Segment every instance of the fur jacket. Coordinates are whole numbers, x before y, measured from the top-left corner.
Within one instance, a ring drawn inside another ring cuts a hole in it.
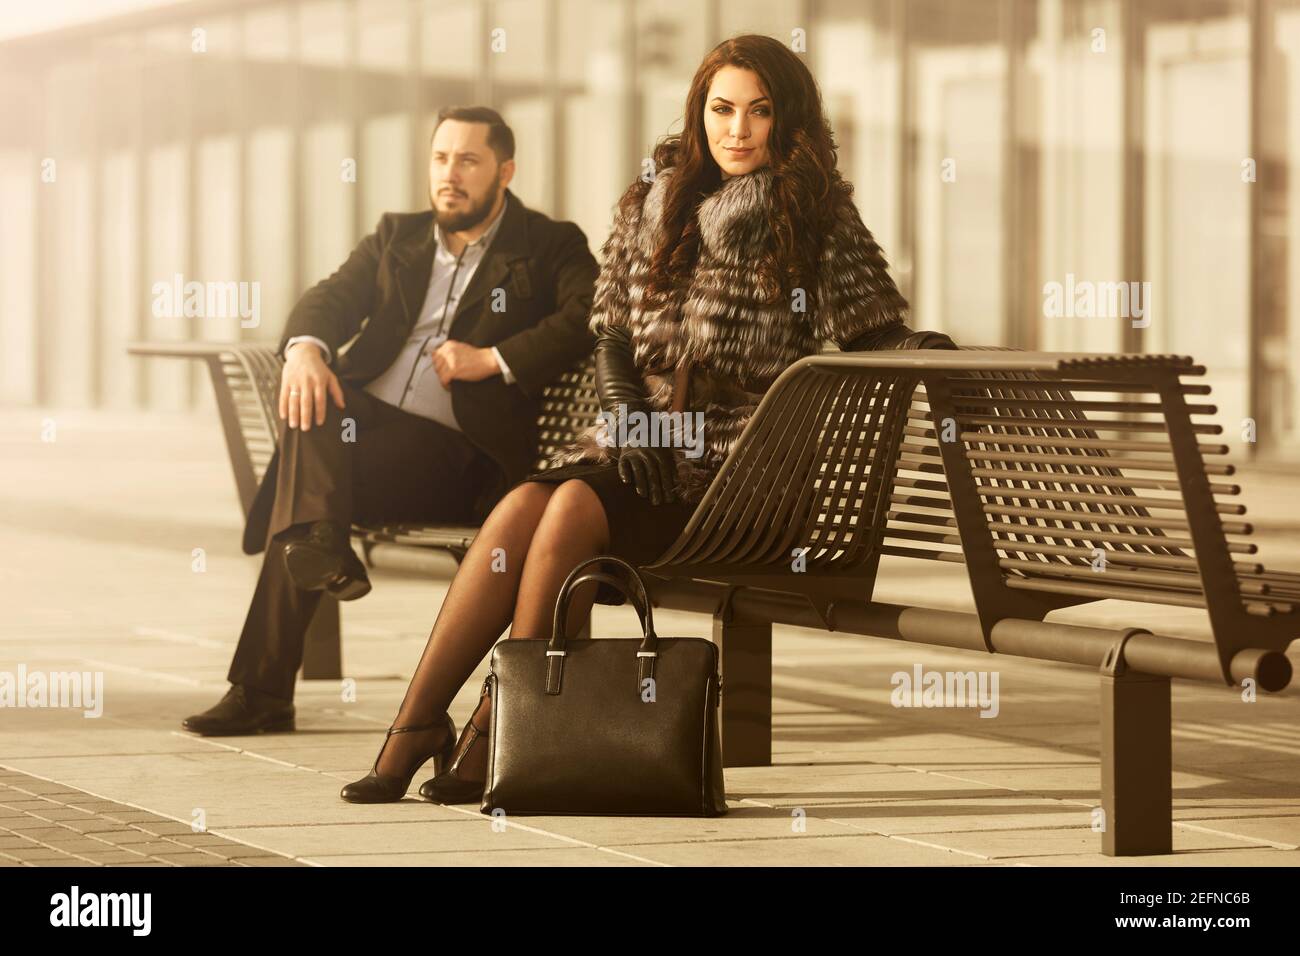
[[[690,452],[674,446],[679,493],[686,502],[698,502],[739,437],[766,389],[793,361],[819,351],[826,340],[843,347],[861,335],[907,321],[908,305],[889,276],[882,252],[852,204],[848,204],[823,248],[816,288],[801,311],[785,300],[766,305],[755,295],[756,251],[765,248],[770,233],[772,172],[768,166],[726,180],[702,202],[696,214],[700,237],[698,257],[688,289],[673,308],[643,309],[645,285],[666,184],[674,168],[661,169],[644,198],[639,217],[618,215],[602,250],[603,264],[596,285],[589,325],[598,336],[608,326],[626,327],[651,409],[665,412],[673,408],[673,369],[685,361],[693,365],[686,410],[700,420],[702,440]],[[551,466],[616,460],[617,451],[602,419],[551,458]]]

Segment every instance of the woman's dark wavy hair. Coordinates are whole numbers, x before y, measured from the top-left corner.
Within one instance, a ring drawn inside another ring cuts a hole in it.
[[[667,298],[687,285],[699,254],[699,236],[694,214],[701,201],[722,184],[722,172],[709,151],[704,122],[706,99],[714,74],[727,65],[753,70],[772,102],[773,122],[768,141],[769,163],[774,174],[772,198],[773,246],[761,252],[758,279],[759,296],[769,303],[788,297],[794,288],[813,289],[822,249],[844,204],[852,202],[853,187],[839,175],[833,134],[826,118],[817,84],[805,64],[778,39],[749,33],[721,42],[702,60],[687,94],[683,132],[661,139],[653,151],[654,170],[676,167],[665,194],[661,224],[646,280],[650,296]],[[620,199],[620,212],[636,218],[651,183],[639,178]]]

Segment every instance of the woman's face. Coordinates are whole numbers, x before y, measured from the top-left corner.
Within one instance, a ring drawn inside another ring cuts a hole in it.
[[[769,163],[767,144],[773,121],[773,105],[770,98],[763,89],[757,74],[750,70],[729,65],[721,68],[712,79],[704,105],[704,127],[711,154],[721,169],[723,179],[746,174]]]

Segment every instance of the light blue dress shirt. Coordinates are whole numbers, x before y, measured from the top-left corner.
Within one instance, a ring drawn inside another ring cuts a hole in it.
[[[415,415],[433,420],[460,431],[452,406],[451,391],[442,385],[433,367],[432,352],[446,340],[463,294],[501,225],[505,210],[504,203],[502,209],[485,232],[456,255],[446,247],[444,231],[435,224],[435,253],[428,290],[419,316],[400,352],[389,368],[364,386],[365,391],[379,399]],[[327,344],[315,336],[294,336],[286,344],[286,351],[298,341],[310,341],[319,346],[327,364],[332,358]],[[492,350],[506,383],[513,383],[514,378],[498,350],[494,346]]]

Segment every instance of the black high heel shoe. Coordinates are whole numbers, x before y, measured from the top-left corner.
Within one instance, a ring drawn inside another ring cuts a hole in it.
[[[390,728],[387,732],[384,747],[392,735],[399,733],[416,732],[433,729],[445,725],[449,733],[450,741],[438,750],[421,755],[405,776],[380,775],[377,771],[379,760],[383,752],[382,747],[369,774],[364,778],[345,785],[340,794],[345,801],[356,803],[379,803],[400,801],[405,795],[416,772],[430,759],[434,760],[435,772],[440,773],[454,749],[457,740],[456,729],[450,715],[444,713],[445,723],[439,722],[416,726]]]
[[[455,760],[445,772],[439,770],[436,776],[422,784],[418,792],[421,797],[432,802],[443,804],[463,804],[481,802],[485,787],[485,779],[472,780],[461,776],[459,772],[462,763],[471,750],[481,742],[486,747],[485,737],[489,728],[479,728],[473,721],[478,712],[477,706],[475,712],[466,723],[462,733],[466,740]],[[457,740],[456,746],[460,747],[461,740]],[[486,695],[486,683],[484,689]]]

